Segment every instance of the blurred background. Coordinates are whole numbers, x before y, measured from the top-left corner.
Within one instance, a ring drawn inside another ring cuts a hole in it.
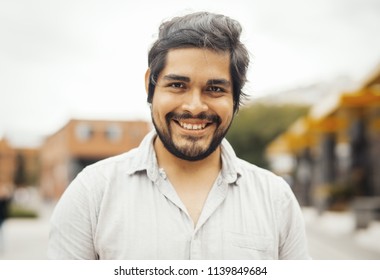
[[[303,209],[311,254],[314,259],[380,259],[380,35],[380,0],[260,0],[176,1],[164,0],[156,3],[146,0],[139,1],[41,0],[0,0],[0,259],[46,259],[50,215],[57,201],[69,183],[83,167],[104,158],[127,151],[136,146],[151,128],[144,83],[148,49],[156,37],[159,24],[164,20],[185,13],[203,10],[226,14],[238,20],[244,28],[242,39],[249,49],[252,59],[245,90],[249,97],[239,112],[227,136],[239,156],[259,166],[270,169],[289,182]]]

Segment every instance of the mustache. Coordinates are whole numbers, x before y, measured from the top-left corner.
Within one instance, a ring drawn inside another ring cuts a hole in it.
[[[218,115],[212,114],[208,114],[204,112],[202,112],[196,115],[194,115],[188,112],[182,113],[169,112],[165,117],[167,122],[169,123],[170,120],[173,119],[177,121],[179,121],[187,119],[191,119],[206,120],[206,121],[214,123],[219,124],[221,123],[221,119]]]

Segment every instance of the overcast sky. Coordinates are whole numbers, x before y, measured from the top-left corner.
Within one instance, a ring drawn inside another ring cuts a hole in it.
[[[204,10],[226,14],[240,21],[244,30],[242,41],[250,48],[251,63],[246,91],[254,98],[271,92],[333,79],[340,76],[348,76],[357,81],[369,74],[380,62],[380,0],[194,0],[190,1],[172,0],[153,1],[149,0],[128,1],[122,0],[0,0],[0,135],[17,135],[16,140],[26,139],[30,135],[45,135],[56,131],[69,119],[74,117],[95,118],[138,119],[149,120],[149,116],[143,79],[147,64],[147,52],[157,33],[157,28],[163,20],[189,12]]]

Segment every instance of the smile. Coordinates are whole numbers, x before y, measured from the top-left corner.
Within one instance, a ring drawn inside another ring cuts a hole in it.
[[[200,130],[204,129],[207,125],[207,123],[198,124],[194,124],[182,122],[178,122],[181,127],[188,130]]]

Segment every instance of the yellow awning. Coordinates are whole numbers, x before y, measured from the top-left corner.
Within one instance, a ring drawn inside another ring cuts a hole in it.
[[[363,89],[359,91],[350,94],[346,94],[342,95],[339,102],[341,106],[348,107],[358,107],[373,106],[375,105],[380,106],[380,90],[374,89],[375,88],[371,89]]]

